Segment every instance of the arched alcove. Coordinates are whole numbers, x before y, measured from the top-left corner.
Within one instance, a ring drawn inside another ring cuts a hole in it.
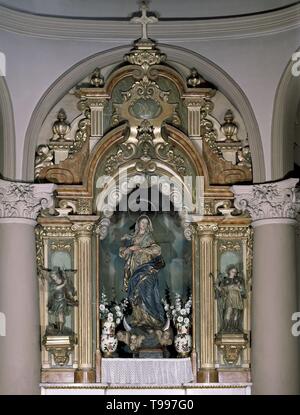
[[[217,87],[239,111],[243,119],[248,134],[250,147],[252,156],[253,172],[253,178],[254,182],[261,182],[265,180],[265,167],[260,134],[257,122],[250,104],[244,93],[234,80],[218,66],[204,57],[192,51],[176,46],[172,46],[164,44],[160,44],[159,46],[163,52],[167,54],[169,62],[183,64],[190,68],[195,67],[202,76]],[[37,144],[37,133],[40,129],[48,113],[70,89],[93,71],[95,67],[102,67],[115,64],[122,62],[124,54],[130,49],[130,46],[123,46],[98,53],[87,58],[72,67],[53,83],[43,95],[36,107],[33,113],[26,133],[23,157],[23,177],[27,180],[32,180],[34,175],[34,156]]]
[[[287,173],[294,170],[294,144],[296,141],[296,136],[299,106],[300,86],[300,76],[293,76],[292,68],[295,62],[291,60],[286,67],[279,82],[276,93],[273,110],[272,133],[272,144],[271,148],[272,160],[272,180],[282,179]]]
[[[5,178],[15,178],[15,131],[14,122],[13,109],[9,92],[7,84],[4,77],[2,75],[0,78],[0,174]]]

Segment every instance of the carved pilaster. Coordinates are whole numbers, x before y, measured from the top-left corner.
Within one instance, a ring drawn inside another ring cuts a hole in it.
[[[203,100],[198,97],[196,99],[192,97],[186,97],[185,99],[185,103],[187,107],[188,113],[188,134],[191,139],[196,140],[199,144],[200,149],[202,150],[202,141],[200,127],[201,129],[201,108],[203,104]]]
[[[214,240],[215,234],[218,230],[218,226],[214,224],[209,224],[199,223],[197,228],[199,241],[200,263],[200,310],[201,332],[200,357],[200,371],[198,376],[198,380],[204,382],[210,382],[215,380],[216,374],[214,368],[214,294],[210,276],[214,269]]]
[[[104,130],[103,121],[103,111],[106,104],[106,99],[101,99],[97,100],[91,100],[90,102],[91,118],[91,129],[90,146],[90,150],[93,150],[92,149],[98,141],[103,135]]]
[[[77,222],[72,225],[72,230],[75,232],[77,249],[76,250],[77,256],[76,260],[78,284],[78,298],[79,306],[78,308],[79,320],[78,324],[81,329],[78,334],[78,352],[79,356],[78,361],[78,369],[75,373],[75,381],[81,383],[86,383],[93,382],[95,379],[93,368],[93,355],[92,342],[93,338],[92,331],[92,251],[92,237],[93,223],[87,222]]]

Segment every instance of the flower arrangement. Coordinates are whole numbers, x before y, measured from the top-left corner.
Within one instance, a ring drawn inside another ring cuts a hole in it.
[[[164,309],[166,313],[168,319],[172,320],[175,327],[177,331],[174,341],[174,345],[179,357],[183,358],[188,356],[191,350],[192,342],[191,336],[189,333],[192,321],[191,311],[192,309],[192,296],[190,295],[187,301],[184,301],[180,294],[176,293],[174,296],[173,304],[169,304],[167,300],[163,300]],[[167,294],[166,298],[170,298],[169,292]]]
[[[174,325],[180,333],[188,333],[191,323],[192,298],[191,294],[185,304],[180,294],[176,293],[174,297],[174,304],[168,304],[166,300],[163,300],[164,308],[168,318],[173,320]]]
[[[120,304],[113,302],[108,303],[108,299],[105,293],[102,293],[101,297],[100,308],[99,306],[100,312],[100,319],[118,325],[120,324],[124,316],[124,313],[127,307],[129,302],[127,298],[123,300],[122,300]]]

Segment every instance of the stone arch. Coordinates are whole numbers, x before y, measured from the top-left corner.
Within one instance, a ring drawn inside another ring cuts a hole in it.
[[[15,178],[15,131],[13,109],[9,91],[7,84],[4,77],[0,75],[0,173],[4,178],[8,178],[12,179]]]
[[[253,176],[254,182],[265,181],[265,167],[260,134],[257,122],[250,104],[245,94],[232,78],[219,67],[215,64],[202,56],[196,53],[181,47],[162,44],[158,44],[162,51],[167,54],[169,61],[174,61],[184,64],[188,67],[196,67],[203,77],[208,81],[214,84],[239,110],[242,115],[248,132],[253,164]],[[87,76],[98,66],[104,66],[116,64],[122,61],[124,55],[131,47],[126,45],[101,52],[93,55],[79,62],[72,67],[53,83],[43,95],[37,105],[33,113],[26,133],[23,157],[23,177],[27,180],[33,180],[34,158],[37,136],[36,132],[40,129],[42,124],[50,109],[77,83]]]
[[[275,180],[283,178],[288,172],[293,170],[294,157],[293,148],[295,133],[294,129],[297,116],[297,112],[299,103],[300,87],[300,77],[293,76],[292,71],[292,67],[295,62],[290,60],[283,73],[279,82],[276,92],[273,109],[272,130],[271,156],[272,158],[272,179]]]

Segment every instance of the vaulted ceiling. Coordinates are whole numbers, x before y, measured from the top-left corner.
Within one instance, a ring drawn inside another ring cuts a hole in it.
[[[150,3],[150,9],[162,18],[212,18],[230,16],[237,16],[247,14],[259,13],[289,6],[299,2],[294,0],[228,0],[224,1],[216,0],[185,0],[181,2],[174,0],[152,0]],[[123,19],[128,18],[134,12],[138,10],[138,0],[114,0],[110,1],[104,0],[53,0],[49,1],[39,0],[0,0],[0,5],[29,13],[60,16],[67,17],[78,17],[114,19],[120,18]]]

